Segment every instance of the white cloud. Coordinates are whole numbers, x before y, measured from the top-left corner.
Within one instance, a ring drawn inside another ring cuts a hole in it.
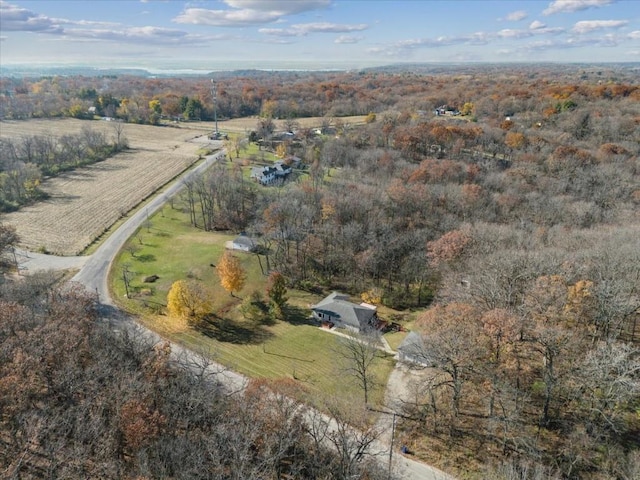
[[[509,13],[506,17],[506,19],[510,21],[519,21],[525,19],[527,16],[527,12],[523,10],[518,10],[520,11],[516,11]]]
[[[501,38],[510,38],[512,39],[525,38],[533,35],[533,33],[529,31],[525,30],[504,29],[497,32],[497,36]]]
[[[25,31],[51,33],[63,33],[62,27],[52,19],[42,15],[37,14],[29,10],[4,2],[0,2],[0,30],[5,31]]]
[[[0,27],[2,31],[21,31],[59,35],[68,40],[83,40],[116,41],[130,43],[160,45],[204,45],[208,42],[223,39],[223,35],[215,36],[207,36],[195,35],[179,30],[154,26],[134,27],[128,28],[112,22],[81,20],[76,21],[62,18],[47,17],[0,0]]]
[[[215,36],[206,36],[193,35],[183,31],[159,27],[145,26],[120,29],[68,29],[65,33],[66,37],[87,40],[113,41],[139,44],[166,45],[206,45],[209,41],[221,40],[227,37],[221,35]]]
[[[314,10],[323,9],[331,5],[331,0],[241,0],[223,0],[226,4],[233,8],[244,10],[250,10],[266,12],[277,12],[281,16],[295,14]]]
[[[303,34],[299,31],[292,29],[267,28],[260,28],[257,32],[267,35],[277,37],[293,37],[302,36]]]
[[[176,23],[227,27],[237,27],[273,23],[280,21],[287,16],[309,11],[327,8],[331,4],[331,0],[222,0],[232,9],[226,10],[215,10],[200,8],[187,8],[179,15],[172,20]]]
[[[435,38],[429,38],[409,39],[396,42],[392,44],[378,47],[373,47],[367,50],[370,53],[380,55],[390,56],[391,57],[406,54],[410,51],[422,48],[437,48],[461,44],[470,45],[484,45],[488,43],[491,38],[497,35],[484,32],[476,32],[471,34],[451,37],[446,36],[442,36]]]
[[[628,34],[628,37],[635,40],[640,40],[640,30],[635,30],[637,31],[633,31]]]
[[[531,51],[542,51],[560,47],[560,44],[551,40],[539,40],[528,43],[525,47],[525,49]]]
[[[575,38],[571,38],[567,39],[566,44],[569,47],[614,47],[619,45],[619,40],[614,36],[610,34],[600,37],[589,38],[587,37]]]
[[[176,23],[227,27],[235,27],[262,24],[275,22],[282,16],[281,12],[267,12],[263,11],[246,9],[242,10],[213,10],[197,8],[188,8],[183,12],[172,20]]]
[[[555,0],[549,4],[548,8],[543,11],[543,15],[550,15],[558,13],[570,13],[592,8],[598,8],[614,3],[615,0]]]
[[[334,40],[334,43],[339,44],[353,44],[357,43],[363,39],[363,37],[361,36],[341,35]]]
[[[292,25],[292,28],[304,31],[308,33],[314,33],[318,32],[325,33],[334,33],[358,31],[366,30],[369,26],[366,24],[338,24],[323,22],[321,23],[315,23]]]
[[[472,45],[484,45],[488,43],[491,35],[485,32],[476,32],[469,35],[463,36],[462,39],[464,43]]]
[[[364,30],[370,27],[366,24],[358,24],[354,25],[329,23],[325,22],[318,22],[320,23],[297,24],[293,25],[289,28],[284,29],[270,28],[265,28],[259,29],[259,32],[265,34],[275,36],[293,37],[294,36],[305,36],[311,33],[345,33]]]
[[[499,38],[512,39],[518,39],[527,38],[536,35],[552,35],[564,32],[566,29],[559,27],[546,27],[546,25],[540,22],[533,22],[528,29],[504,29],[497,32],[495,36]],[[487,34],[487,36],[491,36],[491,34]]]
[[[599,30],[609,28],[619,28],[625,26],[629,23],[627,20],[592,20],[590,21],[580,21],[576,23],[572,29],[572,32],[579,34],[585,34],[591,32],[595,30]]]

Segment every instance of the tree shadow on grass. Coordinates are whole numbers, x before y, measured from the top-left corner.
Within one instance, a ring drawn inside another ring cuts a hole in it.
[[[288,323],[292,325],[313,325],[314,323],[310,316],[309,310],[301,307],[289,305],[285,305],[282,310],[283,310],[283,320]]]
[[[227,318],[223,318],[213,315],[209,315],[194,325],[195,329],[204,335],[222,342],[244,345],[249,344],[260,344],[270,339],[274,335],[260,325],[256,325],[247,323],[241,323]]]
[[[156,260],[156,256],[152,254],[141,254],[143,255],[138,255],[135,257],[139,262],[146,263],[152,262]]]

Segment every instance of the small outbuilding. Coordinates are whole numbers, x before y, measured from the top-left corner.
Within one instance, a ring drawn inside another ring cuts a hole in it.
[[[247,252],[253,252],[257,248],[258,244],[256,240],[246,235],[240,235],[230,242],[227,242],[226,247],[230,249],[235,250]]]

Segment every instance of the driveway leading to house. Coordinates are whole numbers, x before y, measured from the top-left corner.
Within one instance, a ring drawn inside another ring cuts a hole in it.
[[[379,440],[383,445],[388,445],[387,452],[393,443],[394,450],[391,456],[393,465],[397,468],[402,479],[448,480],[456,480],[454,477],[436,468],[413,459],[400,452],[401,445],[396,438],[391,439],[394,433],[393,422],[393,412],[402,414],[404,403],[413,401],[414,392],[410,386],[420,382],[421,371],[409,368],[405,363],[397,361],[395,367],[388,378],[385,396],[385,403],[386,409],[389,413],[381,413],[376,425],[383,433]]]

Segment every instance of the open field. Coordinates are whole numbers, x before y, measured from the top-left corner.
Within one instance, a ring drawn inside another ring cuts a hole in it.
[[[344,367],[337,353],[342,339],[309,322],[310,305],[320,300],[321,296],[290,289],[285,321],[257,323],[244,318],[238,309],[243,299],[255,291],[264,293],[267,281],[260,268],[256,255],[242,252],[235,252],[247,274],[246,286],[233,297],[221,287],[218,275],[213,267],[225,251],[224,244],[234,236],[225,233],[197,230],[189,225],[188,218],[176,202],[175,210],[168,205],[151,218],[150,228],[143,226],[116,258],[111,273],[112,297],[124,308],[139,315],[139,321],[164,337],[180,343],[190,349],[211,354],[216,361],[252,378],[285,379],[296,380],[315,402],[321,402],[337,396],[346,399],[360,399],[362,394],[354,379],[344,373]],[[189,325],[183,320],[169,317],[164,313],[167,293],[174,280],[193,278],[205,288],[212,303],[213,316],[195,325]],[[380,383],[371,394],[372,404],[381,404],[387,378],[394,366],[394,360],[382,354],[375,369]],[[122,275],[124,265],[129,273],[131,298],[127,299]],[[154,283],[144,283],[144,279],[152,274],[159,277]]]
[[[21,247],[32,250],[44,250],[61,255],[71,255],[80,253],[123,215],[181,172],[198,160],[197,150],[207,141],[201,130],[191,129],[187,123],[180,128],[160,127],[126,124],[123,131],[131,149],[106,160],[44,181],[41,189],[50,195],[50,199],[2,216],[2,221],[15,226],[22,240]],[[55,120],[32,120],[24,122],[1,122],[0,127],[0,138],[9,138],[27,135],[49,135],[54,137],[78,133],[85,127],[106,132],[107,138],[115,135],[113,123],[101,121],[91,122],[72,119]]]

